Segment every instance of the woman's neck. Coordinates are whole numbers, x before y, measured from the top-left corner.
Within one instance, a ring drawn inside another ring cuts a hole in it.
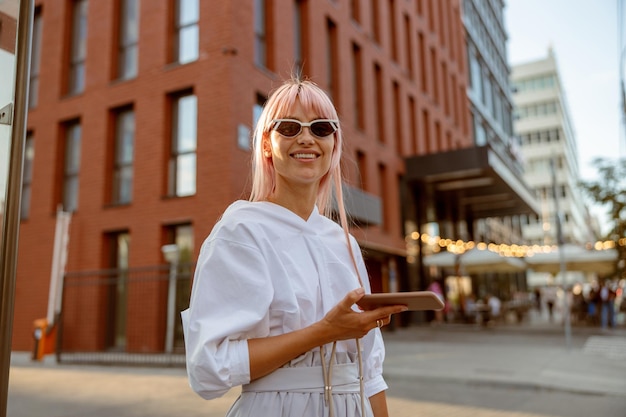
[[[293,212],[305,220],[308,220],[316,203],[317,195],[317,190],[312,187],[302,187],[302,188],[283,190],[276,190],[268,197],[268,201],[277,204],[286,208]]]

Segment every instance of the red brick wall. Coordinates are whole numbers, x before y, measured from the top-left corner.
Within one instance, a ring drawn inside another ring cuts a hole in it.
[[[32,320],[46,316],[56,206],[59,201],[60,122],[79,117],[82,125],[82,144],[79,203],[70,227],[68,272],[106,268],[103,233],[127,229],[131,236],[130,265],[134,267],[164,263],[159,247],[165,243],[162,226],[184,222],[193,224],[196,254],[220,214],[231,201],[247,196],[249,153],[237,148],[237,125],[250,125],[257,92],[265,95],[292,71],[293,52],[291,12],[293,0],[273,0],[272,71],[256,67],[253,60],[253,2],[200,2],[200,55],[198,61],[181,66],[169,63],[169,0],[142,1],[140,9],[139,71],[136,80],[112,81],[115,51],[114,0],[89,1],[85,92],[69,98],[62,91],[67,71],[68,1],[37,0],[42,7],[43,28],[39,102],[27,119],[34,136],[35,152],[30,215],[20,229],[13,350],[29,350],[32,346]],[[309,1],[306,65],[307,75],[323,87],[327,87],[326,38],[326,17],[331,17],[337,26],[339,55],[339,110],[346,138],[346,176],[349,183],[357,184],[356,149],[366,153],[368,184],[363,188],[370,193],[387,196],[388,227],[369,227],[353,231],[360,240],[397,252],[405,248],[401,225],[398,178],[404,171],[403,159],[414,149],[424,154],[427,141],[436,141],[423,135],[422,110],[428,109],[431,133],[438,122],[443,138],[451,137],[451,144],[435,143],[428,149],[435,151],[470,145],[467,111],[465,50],[459,0],[439,1],[395,1],[395,19],[397,62],[391,59],[390,23],[388,1],[379,2],[380,46],[372,43],[372,15],[367,2],[361,2],[359,24],[351,19],[347,1]],[[197,154],[197,194],[191,197],[165,198],[169,133],[168,94],[191,87],[198,99]],[[108,205],[110,169],[106,162],[111,128],[110,109],[132,103],[136,120],[133,198],[131,205],[115,207]],[[164,330],[164,289],[155,287],[136,296],[152,301],[153,307],[135,308],[129,300],[129,312],[155,334],[149,349],[161,346]],[[357,42],[362,50],[365,130],[357,129],[352,104],[351,42]],[[387,141],[383,145],[376,139],[373,62],[380,64],[384,88],[382,101]],[[97,295],[81,303],[81,315],[97,317],[105,299]],[[392,82],[399,83],[402,138],[396,138]],[[438,61],[435,66],[419,60],[417,34],[423,35],[427,52],[434,47]],[[404,14],[409,16],[413,74],[409,73]],[[437,74],[435,85],[433,71],[442,68],[441,62],[445,62],[448,90],[444,96],[443,74]],[[417,143],[411,143],[409,116],[417,119]],[[387,177],[382,185],[377,175],[379,163],[386,166]],[[409,115],[408,94],[415,98],[414,115]],[[419,87],[423,71],[429,84],[425,92]],[[429,8],[434,6],[433,20],[429,29]],[[417,2],[421,2],[422,15],[417,15]],[[396,141],[401,141],[402,154],[398,154]],[[433,89],[437,88],[439,100],[435,101]]]

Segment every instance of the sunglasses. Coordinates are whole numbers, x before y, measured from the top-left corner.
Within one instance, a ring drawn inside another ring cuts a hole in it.
[[[338,128],[338,120],[324,119],[315,120],[308,123],[293,119],[274,119],[272,122],[272,129],[276,131],[284,137],[292,138],[298,136],[302,131],[303,127],[308,127],[313,135],[319,138],[324,138],[336,132]]]

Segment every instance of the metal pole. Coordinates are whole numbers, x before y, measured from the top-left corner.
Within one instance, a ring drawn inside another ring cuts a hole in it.
[[[4,225],[0,243],[0,386],[0,417],[6,417],[8,393],[8,384],[11,348],[16,269],[23,169],[23,161],[26,131],[27,107],[29,81],[34,0],[20,0],[16,39],[15,99],[9,159],[9,167],[4,218]]]
[[[165,352],[169,354],[173,353],[175,318],[177,274],[178,266],[180,259],[180,252],[179,247],[175,244],[169,244],[161,247],[161,249],[165,259],[170,265],[168,282],[168,291],[167,310],[165,344]]]
[[[176,292],[176,282],[178,265],[176,261],[172,261],[170,265],[168,292],[167,312],[166,331],[166,340],[165,349],[166,353],[171,354],[173,351],[174,338],[175,314]]]
[[[556,235],[559,248],[560,271],[563,291],[564,291],[564,325],[566,344],[567,349],[570,349],[571,345],[570,311],[566,278],[566,268],[563,250],[564,250],[564,241],[559,203],[557,192],[556,171],[554,157],[550,161],[550,165],[552,177],[552,187],[555,211]]]

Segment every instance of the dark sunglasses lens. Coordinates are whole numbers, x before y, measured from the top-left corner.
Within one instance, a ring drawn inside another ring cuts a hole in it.
[[[313,134],[319,137],[325,137],[334,133],[336,129],[332,123],[325,121],[317,121],[312,123],[311,127],[310,127]]]
[[[281,121],[276,129],[280,134],[286,137],[293,137],[299,134],[301,127],[299,123],[291,121]]]

